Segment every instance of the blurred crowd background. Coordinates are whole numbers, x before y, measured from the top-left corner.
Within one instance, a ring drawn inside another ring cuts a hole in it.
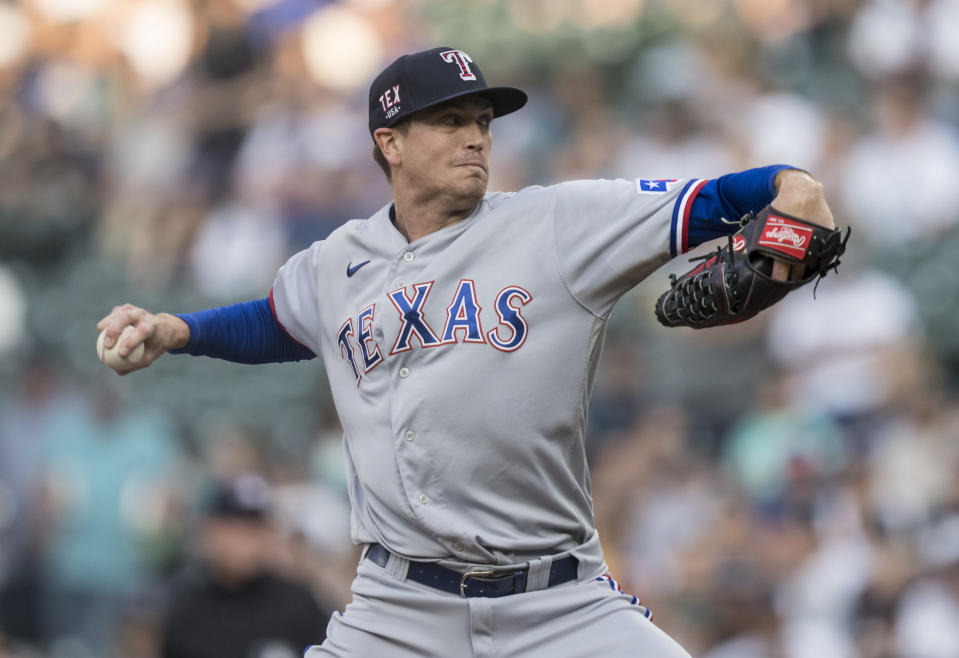
[[[445,43],[470,53],[492,83],[521,86],[532,96],[527,109],[495,124],[491,189],[509,190],[574,178],[702,178],[780,161],[807,169],[823,182],[839,224],[853,226],[852,244],[838,274],[792,294],[774,309],[743,325],[700,332],[656,327],[652,303],[685,259],[664,267],[622,300],[611,319],[606,354],[593,396],[588,440],[597,520],[613,575],[654,610],[656,621],[699,658],[954,658],[959,656],[959,402],[959,1],[948,0],[0,0],[0,657],[151,658],[159,655],[178,578],[211,557],[209,490],[254,475],[269,483],[271,506],[263,543],[271,571],[308,588],[324,611],[344,607],[358,551],[351,546],[339,430],[320,363],[246,367],[187,356],[165,357],[148,371],[121,378],[97,363],[95,322],[121,302],[178,313],[265,296],[283,260],[349,219],[366,217],[390,200],[390,188],[372,160],[366,117],[367,87],[376,72],[401,53]],[[251,651],[251,658],[300,656],[276,643]]]

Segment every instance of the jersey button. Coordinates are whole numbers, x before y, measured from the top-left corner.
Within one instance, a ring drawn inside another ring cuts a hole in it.
[[[416,434],[413,430],[408,430],[405,434],[405,439],[409,442],[411,442],[415,440]]]
[[[409,376],[410,372],[408,368],[404,367],[402,367],[399,371],[398,373],[401,378],[406,378]]]
[[[423,504],[427,504],[429,501],[428,497],[424,494],[420,494],[418,498],[419,502]]]
[[[464,545],[460,542],[457,541],[452,544],[452,548],[456,551],[458,552],[463,550],[464,549]]]
[[[407,262],[411,262],[414,260],[415,256],[413,252],[408,252],[403,253],[403,259]]]

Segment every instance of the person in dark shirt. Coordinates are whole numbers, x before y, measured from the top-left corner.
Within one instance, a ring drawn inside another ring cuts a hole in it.
[[[161,640],[162,658],[299,658],[308,646],[324,641],[329,615],[307,587],[287,579],[273,570],[275,543],[269,515],[269,486],[257,476],[244,476],[216,488],[209,500],[205,517],[199,530],[200,559],[174,581],[169,606],[163,621]]]

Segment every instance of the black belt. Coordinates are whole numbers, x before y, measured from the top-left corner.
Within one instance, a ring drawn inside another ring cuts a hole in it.
[[[465,597],[499,597],[526,591],[528,568],[516,569],[505,572],[494,566],[473,567],[464,573],[453,570],[431,562],[410,561],[407,578],[421,584]],[[547,588],[577,579],[578,569],[578,560],[572,555],[552,563],[550,570]],[[386,567],[391,553],[380,544],[371,544],[365,557],[380,566]]]

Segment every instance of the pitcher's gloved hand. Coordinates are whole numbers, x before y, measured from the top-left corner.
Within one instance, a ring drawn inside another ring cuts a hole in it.
[[[671,275],[671,287],[657,300],[655,312],[660,322],[667,327],[686,326],[697,329],[740,322],[752,317],[781,299],[789,292],[838,268],[839,258],[845,251],[851,229],[843,237],[841,229],[830,229],[778,211],[768,205],[757,215],[749,214],[743,217],[739,231],[729,237],[727,245],[704,257],[699,265],[681,276]],[[772,277],[774,259],[802,267],[789,267],[793,277],[785,281]]]

